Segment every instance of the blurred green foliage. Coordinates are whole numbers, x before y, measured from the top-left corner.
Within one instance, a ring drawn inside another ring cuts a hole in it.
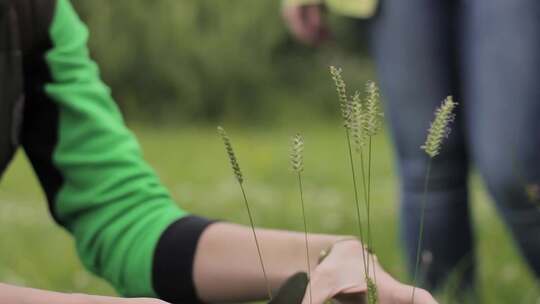
[[[259,120],[268,121],[285,120],[292,116],[320,114],[324,116],[335,108],[334,92],[327,74],[327,65],[332,64],[346,65],[352,79],[358,82],[365,80],[370,69],[363,52],[364,40],[354,21],[334,17],[335,40],[319,49],[300,46],[292,40],[282,22],[279,1],[228,0],[156,0],[152,1],[134,0],[96,0],[90,1],[72,0],[91,31],[90,45],[93,56],[100,65],[104,79],[112,87],[114,96],[129,119],[152,121],[157,123],[170,122],[215,121],[225,119],[253,122]]]

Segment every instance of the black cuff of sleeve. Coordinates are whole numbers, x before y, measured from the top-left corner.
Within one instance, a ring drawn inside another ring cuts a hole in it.
[[[176,303],[203,303],[198,299],[193,278],[193,268],[194,260],[199,239],[204,230],[214,222],[207,219],[195,216],[188,216],[178,220],[170,225],[163,233],[158,243],[154,254],[153,269],[153,283],[154,289],[159,297],[167,302]]]

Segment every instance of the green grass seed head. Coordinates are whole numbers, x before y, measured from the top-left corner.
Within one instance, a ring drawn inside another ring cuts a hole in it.
[[[291,152],[290,156],[291,166],[294,172],[300,173],[303,172],[304,168],[303,163],[303,158],[304,140],[301,134],[297,134],[292,138],[291,143]]]
[[[232,146],[231,141],[226,132],[220,125],[217,129],[217,130],[222,139],[224,143],[227,154],[232,168],[235,176],[237,180],[241,185],[244,181],[243,176],[241,170]]]
[[[365,129],[369,136],[374,136],[378,134],[382,127],[383,115],[381,103],[380,98],[379,90],[375,82],[369,80],[366,85],[366,91],[367,95],[366,100],[366,110]]]
[[[338,97],[340,104],[341,113],[345,124],[345,127],[350,130],[350,122],[351,104],[347,96],[346,84],[342,76],[342,69],[331,66],[330,71],[331,76],[335,84]]]
[[[357,152],[361,152],[362,148],[366,145],[368,133],[365,127],[367,123],[367,115],[364,103],[362,102],[359,91],[355,93],[352,97],[351,107],[350,122],[351,131],[355,146]]]
[[[373,280],[369,277],[367,277],[367,299],[368,304],[375,304],[379,303],[378,296],[378,292],[377,287]]]
[[[432,158],[438,155],[440,152],[443,140],[449,135],[451,130],[449,125],[454,119],[455,115],[454,110],[457,105],[453,100],[452,96],[448,96],[444,101],[440,107],[436,110],[435,114],[435,118],[430,126],[425,144],[420,147]]]

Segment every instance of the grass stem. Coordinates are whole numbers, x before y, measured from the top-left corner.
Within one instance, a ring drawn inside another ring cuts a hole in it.
[[[306,249],[306,254],[307,268],[308,278],[311,279],[311,269],[310,260],[309,247],[308,238],[307,219],[304,201],[303,188],[302,177],[301,172],[298,172],[297,174],[299,189],[300,199],[303,218],[304,228],[305,245]],[[312,293],[311,284],[309,284],[309,303],[311,304],[312,302]]]
[[[364,244],[364,239],[363,234],[364,236],[361,220],[361,215],[359,202],[358,193],[356,174],[352,149],[351,141],[349,131],[348,129],[345,129],[346,133],[346,137],[348,146],[349,157],[352,176],[353,185],[354,191],[354,195],[356,211],[358,227],[360,241]],[[368,275],[367,270],[368,272],[368,265],[366,261],[366,257],[365,250],[362,250],[362,255],[365,273],[367,279]]]
[[[367,230],[368,238],[368,247],[373,254],[374,248],[372,236],[371,221],[371,174],[372,152],[372,136],[369,136],[368,149],[368,160],[367,183],[367,218],[368,232]],[[373,274],[375,283],[375,285],[377,281],[376,277],[375,264],[375,256],[372,254],[369,255],[372,257],[373,270]],[[369,260],[368,263],[369,265]]]
[[[419,237],[417,246],[415,267],[413,281],[413,287],[412,294],[411,303],[414,304],[416,287],[417,283],[417,277],[419,269],[424,232],[424,227],[425,211],[427,203],[427,194],[429,182],[432,160],[431,156],[428,162],[424,184],[424,190],[422,199],[421,210],[420,226],[419,231]]]
[[[265,268],[261,251],[257,235],[255,229],[254,221],[253,218],[249,205],[245,190],[242,183],[239,183],[243,196],[245,205],[248,215],[254,239],[258,254],[261,267],[266,285],[268,296],[271,301],[272,298],[272,294],[271,289]]]

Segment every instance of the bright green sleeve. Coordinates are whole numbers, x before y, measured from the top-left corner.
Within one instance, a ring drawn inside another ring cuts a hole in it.
[[[87,45],[88,31],[75,12],[68,0],[57,0],[54,14],[49,31],[50,47],[45,55],[45,63],[51,78],[44,85],[45,97],[50,104],[50,115],[55,117],[49,127],[54,129],[49,179],[56,176],[57,182],[45,181],[45,186],[55,218],[74,235],[78,252],[84,265],[93,272],[111,282],[121,294],[131,296],[155,296],[152,281],[152,266],[155,249],[161,235],[175,221],[185,216],[185,212],[178,208],[149,166],[143,160],[140,148],[133,135],[125,126],[120,113],[111,96],[109,89],[100,79],[98,68],[88,55]],[[36,170],[43,172],[43,167]]]

